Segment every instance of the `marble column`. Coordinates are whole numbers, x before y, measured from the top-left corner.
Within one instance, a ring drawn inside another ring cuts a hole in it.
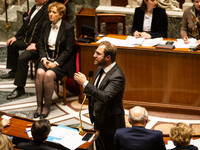
[[[99,0],[99,5],[102,6],[111,6],[111,0]]]
[[[194,4],[190,1],[192,0],[185,0],[185,2],[182,7],[183,11],[189,7],[193,5]]]

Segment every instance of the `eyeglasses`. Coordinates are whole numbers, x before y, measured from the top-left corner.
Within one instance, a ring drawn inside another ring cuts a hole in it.
[[[102,55],[102,54],[95,50],[94,53],[95,54],[99,55],[98,56]]]

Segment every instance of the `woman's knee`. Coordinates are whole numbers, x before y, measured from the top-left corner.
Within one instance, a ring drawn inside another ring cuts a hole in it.
[[[56,75],[52,70],[47,70],[49,71],[46,71],[45,75],[45,79],[55,79]]]
[[[44,76],[45,75],[45,71],[43,69],[39,68],[38,67],[37,71],[36,75],[37,73],[36,77],[39,78]]]

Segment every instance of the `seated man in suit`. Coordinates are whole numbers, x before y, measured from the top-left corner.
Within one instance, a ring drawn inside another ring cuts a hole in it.
[[[24,85],[25,87],[27,77],[28,67],[28,61],[38,57],[38,55],[39,55],[37,50],[38,46],[38,42],[40,35],[42,24],[45,20],[49,20],[48,13],[48,6],[50,2],[49,0],[36,0],[35,3],[27,17],[24,17],[24,21],[23,24],[14,37],[10,38],[7,42],[7,65],[6,67],[12,70],[6,74],[1,75],[1,79],[15,78],[14,84],[18,87],[12,92],[12,93],[7,96],[7,99],[13,99],[25,94]],[[20,57],[18,52],[22,50],[26,50],[20,54]]]
[[[33,137],[33,140],[27,143],[26,142],[22,142],[17,145],[17,149],[18,148],[25,150],[58,150],[58,149],[50,147],[46,144],[45,145],[45,140],[47,139],[49,132],[50,134],[51,126],[49,120],[45,119],[40,119],[42,120],[35,121],[32,126],[31,129],[31,133]]]
[[[148,114],[146,109],[138,106],[131,108],[129,112],[129,117],[128,119],[132,127],[117,129],[115,135],[115,139],[114,143],[116,147],[117,150],[166,150],[164,141],[163,140],[163,135],[161,131],[151,130],[145,128],[146,125],[148,120]]]

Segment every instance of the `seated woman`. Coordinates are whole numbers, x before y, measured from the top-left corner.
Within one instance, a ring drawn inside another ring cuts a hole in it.
[[[192,129],[185,123],[181,122],[176,124],[170,129],[170,135],[169,133],[170,138],[173,142],[176,147],[171,150],[197,150],[199,149],[195,146],[193,145],[190,145],[190,141],[192,137]]]
[[[182,20],[182,24],[180,32],[181,32],[181,35],[184,40],[185,44],[189,43],[188,38],[194,38],[198,40],[199,45],[200,43],[200,41],[198,39],[200,39],[200,20],[199,22],[200,18],[200,0],[192,0],[193,4],[193,6],[189,7],[186,9],[185,10],[183,14]]]
[[[72,79],[76,69],[75,62],[75,52],[73,51],[73,47],[75,43],[74,28],[73,26],[61,19],[66,12],[66,7],[62,3],[56,2],[52,2],[48,8],[50,21],[43,22],[43,27],[40,38],[40,44],[37,48],[39,52],[39,58],[40,62],[38,63],[38,67],[36,77],[36,87],[37,109],[34,114],[34,118],[40,117],[40,119],[46,118],[50,111],[50,104],[51,100],[54,90],[54,81],[62,79],[67,73]],[[44,103],[42,102],[44,98]]]
[[[147,39],[161,37],[165,38],[167,37],[168,23],[167,17],[165,9],[164,9],[157,7],[158,0],[143,0],[141,7],[136,8],[135,11],[133,22],[132,30],[132,34],[137,38],[141,37]]]

